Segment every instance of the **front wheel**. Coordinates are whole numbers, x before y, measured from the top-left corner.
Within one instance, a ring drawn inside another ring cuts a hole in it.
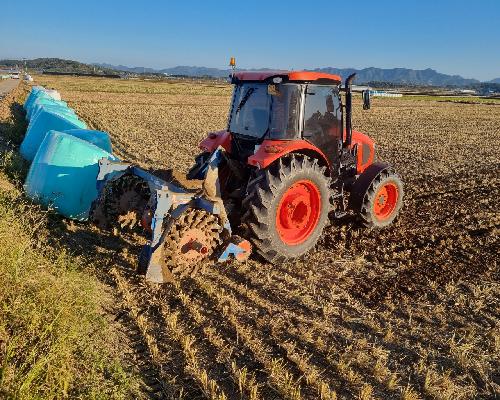
[[[325,174],[325,168],[320,166],[316,160],[300,155],[293,155],[284,159],[265,170],[260,170],[247,187],[247,195],[242,204],[246,211],[242,218],[243,225],[246,229],[246,237],[252,242],[257,252],[269,262],[279,262],[302,255],[314,247],[328,221],[328,214],[330,210],[330,180]]]
[[[382,228],[392,224],[400,212],[403,202],[403,185],[399,176],[389,168],[381,172],[372,182],[365,194],[359,214],[364,225],[368,227]]]

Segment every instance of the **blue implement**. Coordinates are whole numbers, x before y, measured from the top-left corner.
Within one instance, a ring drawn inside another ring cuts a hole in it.
[[[143,247],[139,260],[139,269],[144,272],[148,281],[156,283],[170,282],[175,280],[172,270],[165,264],[164,257],[165,247],[172,246],[180,253],[180,259],[188,253],[195,261],[210,258],[222,262],[232,259],[243,261],[252,253],[250,243],[232,235],[231,228],[224,205],[219,195],[218,166],[222,159],[224,150],[220,147],[211,156],[207,163],[207,177],[199,189],[188,189],[165,180],[132,164],[110,160],[105,158],[99,161],[99,173],[97,177],[97,190],[99,194],[91,209],[91,220],[101,225],[102,219],[107,217],[106,203],[113,192],[112,188],[119,187],[120,180],[132,177],[139,179],[147,184],[149,200],[145,202],[139,212],[142,226],[147,234],[148,243]],[[186,222],[185,230],[176,231],[175,242],[172,242],[172,237],[166,238],[173,229]],[[203,230],[213,228],[209,233],[217,236],[213,239],[219,244],[214,247],[212,241],[208,240]],[[183,232],[188,236],[187,238],[182,236]],[[126,202],[120,199],[119,204]]]

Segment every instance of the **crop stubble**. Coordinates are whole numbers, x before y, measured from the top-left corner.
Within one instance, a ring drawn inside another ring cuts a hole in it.
[[[494,396],[498,394],[500,362],[498,245],[500,169],[500,106],[494,105],[442,103],[404,99],[375,99],[372,110],[364,112],[355,104],[354,127],[376,139],[378,157],[393,164],[404,179],[406,195],[403,213],[394,226],[380,232],[369,232],[341,222],[329,227],[316,249],[304,260],[273,266],[255,261],[208,268],[198,277],[160,289],[140,284],[131,271],[137,245],[132,238],[116,255],[116,248],[101,248],[102,253],[113,259],[117,287],[123,295],[124,306],[137,321],[157,373],[151,391],[162,397],[183,395],[187,398],[407,398],[451,399]],[[187,169],[198,150],[197,143],[209,131],[225,128],[231,87],[187,82],[173,83],[42,77],[38,82],[61,90],[63,96],[93,128],[110,131],[118,155],[147,167]]]

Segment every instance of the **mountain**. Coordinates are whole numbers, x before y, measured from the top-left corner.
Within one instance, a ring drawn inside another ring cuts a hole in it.
[[[130,67],[122,65],[115,65],[104,63],[92,63],[91,65],[103,68],[115,70],[128,72],[140,74],[141,73],[159,73],[159,71],[155,69],[151,68],[143,67]]]
[[[22,68],[25,64],[28,69],[43,70],[49,72],[81,73],[83,74],[102,73],[117,73],[114,69],[99,67],[75,61],[56,58],[36,58],[38,59],[26,60],[18,60],[8,59],[0,60],[0,65],[4,65],[10,67],[18,66]]]
[[[198,77],[208,76],[221,78],[222,77],[228,77],[231,72],[229,69],[221,69],[204,67],[188,66],[176,66],[178,67],[166,68],[159,71],[169,75],[182,75]]]
[[[17,65],[22,66],[26,62],[27,67],[38,70],[77,73],[103,73],[107,74],[119,71],[136,74],[162,74],[201,77],[208,77],[224,78],[230,76],[231,70],[214,68],[191,66],[178,66],[170,68],[158,69],[142,67],[132,67],[102,63],[86,64],[80,62],[55,58],[39,58],[31,60],[0,60],[0,65],[13,66]],[[340,75],[344,79],[351,73],[357,73],[355,83],[360,84],[374,82],[401,85],[437,86],[469,86],[479,84],[478,80],[464,78],[458,75],[449,75],[441,73],[429,68],[424,70],[416,70],[405,68],[384,69],[371,67],[362,69],[326,67],[312,70]],[[500,83],[499,77],[487,83]],[[267,70],[265,67],[258,70]]]
[[[480,83],[480,81],[475,79],[467,79],[457,75],[449,75],[440,73],[432,69],[418,70],[403,68],[384,69],[371,67],[363,69],[326,67],[324,68],[317,68],[312,71],[331,73],[339,75],[344,79],[353,72],[358,73],[355,82],[359,84],[371,82],[385,82],[399,84],[407,84],[429,86],[465,86],[473,84]],[[156,70],[146,68],[146,72],[155,73],[164,73],[170,75],[178,75],[198,77],[206,76],[217,77],[227,77],[231,71],[230,69],[222,69],[191,66],[179,66],[175,67]],[[108,64],[99,64],[99,66],[138,73],[142,73],[143,67],[136,67],[132,68],[121,66],[115,66]]]
[[[500,78],[497,78],[493,79],[487,82],[489,83],[493,83],[500,84]]]
[[[197,77],[227,77],[231,72],[229,69],[225,70],[214,68],[203,67],[187,66],[179,66],[161,69],[156,69],[144,67],[131,67],[120,65],[115,65],[104,63],[93,63],[95,66],[133,73],[140,74],[144,73],[155,74],[162,73],[160,74]]]
[[[355,72],[357,75],[355,81],[356,83],[379,82],[385,82],[401,84],[407,84],[429,86],[463,86],[480,83],[477,79],[467,79],[457,75],[446,75],[429,68],[424,70],[416,70],[404,68],[383,69],[371,67],[359,70],[351,68],[342,69],[329,67],[324,68],[318,68],[313,71],[316,71],[341,75],[343,79]]]

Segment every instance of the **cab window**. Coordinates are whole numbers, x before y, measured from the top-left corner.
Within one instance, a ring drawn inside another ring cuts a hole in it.
[[[271,116],[270,133],[269,137],[272,139],[285,139],[297,137],[300,131],[299,126],[299,122],[301,95],[302,86],[295,84],[280,84],[278,87],[278,93],[272,96],[272,100],[271,107],[272,111]]]
[[[340,134],[339,129],[339,123],[341,116],[341,106],[339,96],[338,87],[315,85],[308,85],[306,95],[304,113],[304,120],[303,135],[306,137],[318,137],[337,136]]]

